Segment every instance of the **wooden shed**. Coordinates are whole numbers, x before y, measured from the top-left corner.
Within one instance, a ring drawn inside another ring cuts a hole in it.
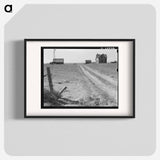
[[[62,58],[55,58],[54,57],[53,62],[50,63],[52,64],[64,64],[64,59]]]

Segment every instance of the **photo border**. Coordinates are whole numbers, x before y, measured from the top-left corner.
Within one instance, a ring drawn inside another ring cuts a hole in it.
[[[24,118],[135,118],[135,39],[24,39]],[[27,85],[26,81],[27,75],[26,76],[27,70],[27,65],[26,67],[27,62],[26,53],[27,53],[27,49],[26,45],[28,41],[131,41],[133,44],[133,76],[133,98],[133,108],[132,106],[133,111],[131,116],[31,116],[27,115],[26,108],[27,104],[26,106],[26,91]]]

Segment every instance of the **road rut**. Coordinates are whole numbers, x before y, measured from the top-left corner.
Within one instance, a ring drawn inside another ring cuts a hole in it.
[[[117,105],[117,82],[110,77],[90,68],[87,66],[81,65],[78,67],[80,67],[84,75],[100,90],[108,96],[110,100],[112,100],[115,105]]]

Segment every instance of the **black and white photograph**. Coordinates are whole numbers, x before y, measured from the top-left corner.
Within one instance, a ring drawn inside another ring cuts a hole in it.
[[[115,118],[131,118],[135,117],[135,40],[133,39],[24,39],[25,67],[25,107],[24,114],[26,118],[51,118],[70,117],[72,118],[83,117],[89,118],[93,117]]]
[[[41,103],[41,108],[86,108],[118,108],[118,46],[105,46],[103,47],[41,47],[41,58],[43,65],[41,69],[42,88]]]

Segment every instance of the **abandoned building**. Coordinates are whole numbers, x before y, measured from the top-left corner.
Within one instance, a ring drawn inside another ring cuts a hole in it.
[[[96,54],[96,59],[95,57],[96,63],[107,63],[107,55],[105,54]]]

